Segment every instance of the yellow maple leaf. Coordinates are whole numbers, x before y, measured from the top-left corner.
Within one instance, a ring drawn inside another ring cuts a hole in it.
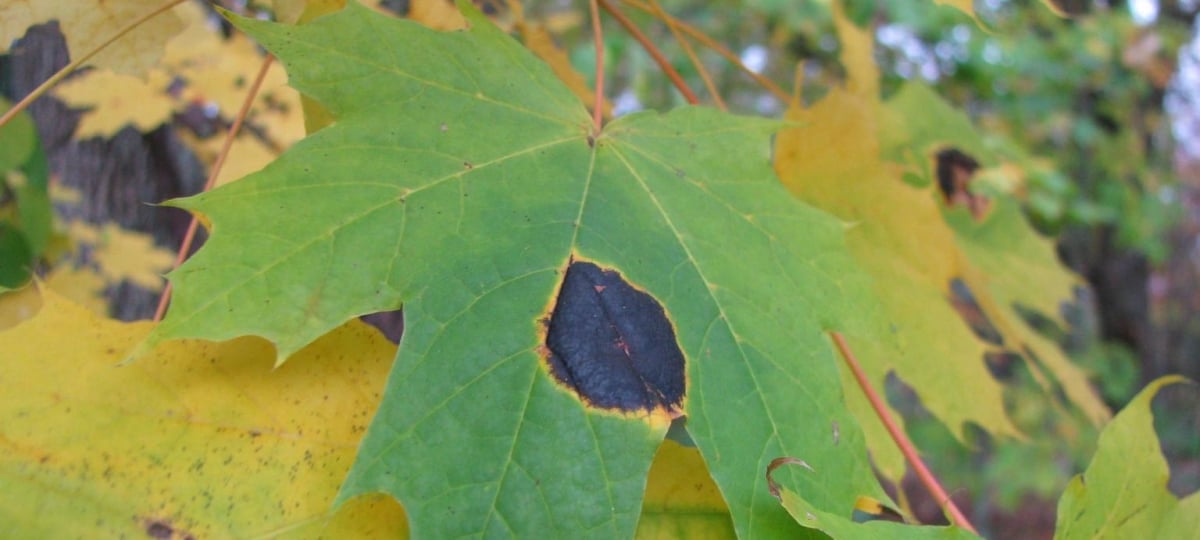
[[[89,109],[82,117],[74,135],[81,139],[92,137],[112,137],[128,124],[143,132],[151,131],[169,120],[176,107],[175,100],[166,93],[172,80],[170,76],[158,69],[150,70],[144,79],[101,69],[97,69],[66,81],[55,87],[54,94],[72,107]]]
[[[47,290],[42,310],[30,321],[0,334],[5,360],[0,367],[0,491],[0,507],[6,508],[5,532],[15,538],[111,537],[234,538],[268,537],[393,538],[407,536],[403,509],[387,495],[352,499],[335,514],[328,509],[349,468],[367,424],[380,399],[395,348],[374,329],[354,320],[313,343],[282,368],[272,370],[274,354],[270,343],[253,337],[224,342],[180,341],[166,343],[134,365],[116,367],[120,354],[149,333],[152,323],[123,323],[101,318]]]
[[[29,26],[57,19],[66,40],[68,50],[72,58],[77,58],[94,50],[128,24],[162,6],[165,0],[94,0],[78,1],[8,0],[0,4],[0,47],[6,50],[12,41],[21,37]],[[88,64],[131,75],[142,75],[156,65],[163,52],[164,44],[181,30],[182,24],[178,16],[172,10],[161,14],[139,26],[98,53]]]
[[[1074,404],[1096,423],[1104,420],[1108,412],[1088,387],[1086,378],[1052,341],[1038,334],[1015,312],[1014,303],[1032,307],[1057,317],[1059,303],[1069,299],[1071,287],[1079,282],[1056,259],[1050,241],[1038,237],[1024,221],[1017,202],[1010,197],[999,201],[978,221],[965,210],[944,212],[941,197],[932,186],[917,189],[902,181],[902,174],[914,172],[912,162],[927,169],[931,148],[922,147],[906,161],[899,159],[897,139],[926,141],[950,133],[932,110],[912,108],[915,93],[902,90],[886,104],[879,97],[878,72],[871,57],[872,34],[849,23],[835,3],[834,15],[843,49],[841,59],[848,76],[845,89],[835,88],[810,108],[793,107],[786,116],[795,126],[777,134],[775,167],[781,179],[798,197],[846,221],[848,248],[872,276],[893,343],[849,337],[865,370],[879,389],[891,371],[916,389],[924,405],[961,438],[966,422],[975,422],[995,435],[1020,436],[1005,409],[1002,388],[986,369],[984,353],[998,348],[981,341],[948,301],[953,279],[967,283],[983,312],[1002,336],[1004,348],[1023,356],[1033,373],[1048,387],[1047,373],[1057,378]],[[897,478],[904,466],[855,384],[843,373],[848,405],[860,419],[877,465],[888,477]],[[996,168],[993,173],[1012,175],[1012,169]],[[880,152],[886,137],[888,160]],[[952,225],[947,219],[969,222]]]
[[[251,83],[260,69],[265,57],[253,42],[242,34],[235,34],[226,40],[204,28],[185,33],[169,44],[163,63],[171,68],[174,73],[186,81],[186,87],[181,97],[182,102],[196,102],[216,105],[223,116],[231,117],[236,114],[243,104]],[[268,92],[281,87],[286,87],[286,73],[281,65],[274,63],[263,83],[260,99]]]
[[[1004,409],[1002,389],[987,371],[982,355],[988,350],[946,300],[950,280],[960,273],[962,260],[954,246],[954,236],[942,221],[936,201],[929,193],[904,185],[879,158],[875,106],[868,99],[836,88],[809,109],[791,109],[786,116],[797,126],[777,134],[776,168],[782,181],[802,199],[847,221],[846,240],[852,253],[875,278],[876,293],[894,333],[905,359],[898,359],[886,343],[847,336],[876,388],[882,388],[890,371],[917,389],[923,404],[960,437],[966,422],[976,422],[996,434],[1015,436],[1017,431]],[[859,419],[878,467],[891,479],[903,476],[904,462],[852,378],[843,370],[847,404]]]
[[[408,18],[436,30],[454,30],[466,28],[466,21],[454,3],[443,0],[412,0],[409,4]]]
[[[266,146],[262,141],[251,135],[241,134],[234,139],[221,171],[218,175],[215,186],[220,186],[239,179],[264,167],[275,159],[278,155],[273,149]],[[199,140],[194,137],[185,134],[183,138],[205,163],[213,163],[217,155],[223,147],[225,143],[224,137],[211,137],[207,139]]]
[[[76,267],[69,265],[60,265],[49,273],[40,283],[27,285],[21,289],[0,294],[0,330],[5,330],[33,317],[42,308],[42,290],[51,290],[56,294],[97,314],[103,314],[109,309],[103,294],[106,282],[93,270],[86,267]]]
[[[204,12],[197,6],[191,5],[180,11],[187,22],[187,28],[169,43],[162,63],[165,69],[187,83],[178,98],[177,109],[192,103],[201,103],[214,106],[220,114],[230,118],[240,110],[253,80],[265,59],[263,52],[242,34],[236,34],[225,40],[211,29]],[[235,142],[235,149],[227,159],[218,183],[223,183],[259,168],[269,161],[260,159],[265,152],[275,156],[305,135],[299,94],[287,85],[287,77],[283,65],[272,63],[250,111],[248,121],[263,132],[274,146],[268,147],[261,141],[251,142],[245,129]],[[224,134],[204,139],[198,139],[184,132],[184,138],[204,162],[211,165],[224,138]],[[252,156],[248,163],[238,163],[240,156]],[[233,176],[229,170],[239,171]]]
[[[641,516],[638,521],[636,535],[639,540],[688,538],[693,539],[731,539],[736,537],[729,511],[698,450],[693,447],[685,447],[668,438],[658,449],[648,475]]]
[[[85,222],[75,221],[68,226],[68,235],[78,243],[90,244],[93,248],[93,259],[96,263],[102,276],[110,283],[117,283],[123,280],[127,280],[143,288],[153,291],[161,290],[163,286],[163,274],[173,266],[176,256],[171,251],[158,247],[150,235],[125,229],[109,222],[98,228]]]

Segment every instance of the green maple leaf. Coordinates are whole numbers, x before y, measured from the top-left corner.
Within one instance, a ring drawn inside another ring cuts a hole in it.
[[[1151,382],[1105,427],[1099,438],[1097,451],[1084,473],[1073,478],[1058,503],[1055,539],[1096,538],[1196,538],[1200,519],[1200,494],[1194,493],[1182,499],[1177,498],[1166,488],[1171,473],[1163,456],[1154,427],[1151,401],[1162,387],[1188,381],[1180,376],[1166,376]]]
[[[800,530],[768,492],[764,472],[773,457],[800,456],[820,473],[776,475],[823,511],[849,515],[859,494],[887,499],[872,476],[861,433],[842,401],[838,372],[826,330],[867,325],[866,285],[844,249],[841,222],[792,198],[771,173],[768,136],[779,124],[697,108],[624,116],[592,135],[588,112],[537,58],[474,13],[468,31],[441,33],[377,14],[352,2],[344,11],[298,27],[241,19],[235,22],[284,61],[294,86],[321,102],[337,119],[254,176],[176,204],[208,216],[213,236],[199,253],[170,277],[176,289],[172,310],[145,345],[177,336],[223,339],[254,333],[275,341],[280,360],[348,318],[404,305],[407,328],[381,404],[338,501],[372,490],[390,492],[404,503],[414,534],[437,538],[465,536],[631,537],[636,527],[647,471],[670,421],[664,409],[617,412],[591,407],[552,376],[543,357],[545,325],[568,263],[583,259],[611,269],[662,304],[686,359],[687,393],[681,411],[743,537],[794,536]]]

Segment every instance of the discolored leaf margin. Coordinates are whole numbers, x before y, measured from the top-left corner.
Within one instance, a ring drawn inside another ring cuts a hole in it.
[[[573,253],[617,271],[660,301],[673,318],[687,363],[687,426],[726,500],[740,536],[789,537],[801,532],[767,492],[761,471],[770,455],[801,455],[839,480],[806,486],[816,504],[830,512],[849,513],[860,494],[887,499],[873,477],[858,426],[843,405],[828,329],[857,327],[873,309],[865,280],[844,251],[842,223],[791,198],[771,173],[768,138],[780,124],[694,108],[622,117],[594,136],[587,112],[546,66],[474,12],[466,32],[439,33],[350,4],[345,10],[297,28],[237,18],[234,22],[274,52],[288,68],[292,85],[318,100],[338,118],[259,173],[204,195],[175,203],[209,217],[213,234],[204,248],[174,275],[176,303],[152,340],[189,335],[217,339],[250,333],[267,336],[278,344],[281,358],[341,319],[406,303],[406,334],[382,403],[338,501],[376,490],[393,494],[405,504],[414,534],[432,537],[540,534],[621,537],[633,535],[649,465],[667,427],[661,416],[635,418],[589,409],[552,379],[537,355],[539,323]],[[829,437],[829,425],[841,426],[840,440]]]

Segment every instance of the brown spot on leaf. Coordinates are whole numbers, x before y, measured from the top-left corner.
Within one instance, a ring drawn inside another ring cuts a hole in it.
[[[767,480],[769,493],[777,499],[781,498],[779,486],[772,477],[772,473],[778,468],[785,465],[794,464],[799,465],[811,471],[816,472],[813,468],[804,461],[798,458],[790,457],[779,457],[772,460],[767,466],[765,475]]]
[[[976,159],[956,148],[949,147],[941,150],[935,155],[936,163],[936,174],[939,187],[948,204],[961,192],[965,190],[966,186],[980,166]]]
[[[980,165],[976,159],[956,148],[950,147],[941,150],[935,155],[936,165],[936,173],[938,184],[947,206],[962,206],[967,208],[975,219],[982,219],[989,205],[988,198],[983,195],[973,192],[969,187],[974,178],[976,172],[980,169]]]

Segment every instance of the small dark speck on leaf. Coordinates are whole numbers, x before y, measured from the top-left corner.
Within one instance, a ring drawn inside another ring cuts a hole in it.
[[[595,145],[595,139],[593,136],[589,135],[587,138],[587,143],[589,147],[594,147]]]
[[[161,520],[148,520],[145,524],[145,531],[150,538],[159,539],[171,539],[175,531],[168,522]]]
[[[470,162],[469,161],[465,161],[464,160],[463,165],[466,169],[473,169],[474,165]]]

